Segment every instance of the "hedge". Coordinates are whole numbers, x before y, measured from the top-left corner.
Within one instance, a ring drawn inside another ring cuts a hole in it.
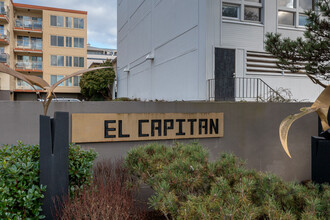
[[[232,154],[223,154],[214,162],[208,161],[208,151],[197,143],[190,144],[177,144],[173,146],[169,146],[154,144],[131,149],[125,160],[126,167],[130,170],[130,173],[149,185],[154,189],[155,193],[149,200],[150,205],[155,209],[161,211],[167,218],[180,219],[330,219],[329,211],[330,192],[329,185],[315,185],[311,183],[304,185],[286,182],[271,174],[259,172],[245,168],[244,163]]]
[[[17,145],[3,145],[0,149],[0,219],[40,219],[45,217],[40,215],[41,211],[41,199],[44,197],[42,193],[46,190],[46,186],[39,186],[39,145],[26,145],[19,141]],[[93,165],[93,162],[97,155],[95,151],[91,150],[86,151],[81,149],[81,146],[70,144],[69,151],[69,174],[70,190],[72,191],[83,186],[85,184],[90,183],[92,175],[91,169]]]

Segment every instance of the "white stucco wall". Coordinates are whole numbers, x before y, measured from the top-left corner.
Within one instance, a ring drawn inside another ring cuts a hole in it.
[[[246,51],[253,51],[264,52],[265,33],[270,32],[279,32],[285,37],[295,38],[303,35],[304,27],[282,27],[277,24],[277,0],[263,0],[262,23],[254,23],[237,20],[224,19],[221,14],[222,8],[222,0],[118,0],[118,97],[140,98],[142,100],[208,100],[208,86],[207,79],[214,79],[214,51],[216,47],[236,49],[236,68],[235,73],[237,77],[260,78],[276,90],[280,88],[288,89],[296,100],[313,101],[323,89],[313,84],[307,77],[301,75],[276,73],[268,74],[246,72]],[[148,55],[154,56],[154,60],[145,60]]]
[[[139,98],[143,100],[204,100],[206,96],[205,63],[201,66],[199,61],[205,59],[205,55],[201,51],[205,45],[205,31],[200,30],[199,19],[202,14],[206,12],[205,5],[205,1],[199,0],[174,0],[170,1],[164,0],[142,0],[138,1],[122,0],[118,0],[118,96],[122,97]],[[154,56],[154,60],[145,60],[148,55]],[[123,70],[129,68],[129,73]],[[203,42],[202,46],[199,42]]]

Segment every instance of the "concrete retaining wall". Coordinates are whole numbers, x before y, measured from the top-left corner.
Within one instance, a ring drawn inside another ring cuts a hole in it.
[[[281,146],[278,134],[278,130],[281,120],[290,114],[297,113],[301,107],[310,106],[310,103],[289,103],[285,104],[277,103],[217,103],[195,102],[84,102],[80,103],[52,103],[50,107],[48,115],[53,116],[54,111],[67,111],[71,113],[167,113],[224,112],[224,138],[218,138],[202,139],[198,140],[201,144],[209,149],[211,161],[216,159],[221,152],[232,152],[243,159],[247,161],[248,167],[259,170],[272,172],[282,177],[286,180],[292,180],[299,181],[311,178],[311,135],[317,135],[317,118],[316,114],[308,115],[294,123],[290,131],[288,142],[290,151],[294,159],[290,159],[285,153]],[[38,144],[39,138],[39,115],[42,114],[42,103],[38,102],[18,102],[0,101],[0,144],[15,144],[18,139],[28,144]],[[117,158],[125,156],[126,152],[131,148],[138,145],[143,145],[151,142],[144,141],[140,142],[98,143],[82,144],[87,148],[95,148],[99,155],[99,159],[108,158]],[[173,144],[175,140],[165,140],[158,143]],[[184,142],[190,142],[194,140],[178,140]]]

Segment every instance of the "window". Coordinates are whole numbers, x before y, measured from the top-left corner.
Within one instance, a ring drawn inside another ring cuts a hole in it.
[[[51,15],[51,20],[50,18],[51,26],[64,27],[64,17],[62,16],[57,16]]]
[[[239,18],[239,6],[237,5],[223,5],[222,10],[222,15],[226,17],[235,18]]]
[[[72,47],[72,37],[66,37],[66,47]]]
[[[74,47],[77,48],[84,48],[84,38],[76,38],[75,36],[74,41]]]
[[[231,19],[237,19],[241,21],[245,21],[260,22],[262,21],[262,8],[263,6],[261,0],[238,0],[234,2],[229,0],[223,0],[222,9],[222,16],[226,19],[230,18]]]
[[[58,66],[63,67],[64,65],[64,56],[55,55],[51,55],[51,66]]]
[[[31,48],[30,47],[30,40],[28,36],[17,36],[17,47]]]
[[[57,81],[57,75],[51,75],[51,85],[54,85]]]
[[[74,57],[74,67],[84,67],[84,57]]]
[[[75,28],[84,29],[84,19],[82,18],[74,18],[74,23],[73,21],[74,27]]]
[[[68,67],[72,67],[72,56],[66,56],[66,66]]]
[[[305,26],[307,23],[307,17],[304,13],[304,11],[313,9],[314,7],[315,0],[279,0],[278,3],[278,9],[279,7],[278,16],[278,23],[279,25],[288,26]]]
[[[246,5],[244,12],[244,19],[246,20],[257,21],[261,21],[260,14],[261,14],[261,10],[260,8],[252,7],[247,7]]]
[[[41,38],[31,37],[31,49],[40,50],[42,50],[42,40]]]
[[[64,47],[64,36],[59,36],[51,35],[51,46],[55,46]]]
[[[79,76],[74,76],[73,79],[73,86],[79,86],[80,81],[81,77]]]
[[[72,18],[70,17],[65,17],[65,22],[66,20],[65,24],[66,22],[66,27],[68,28],[72,28]]]
[[[71,88],[72,84],[72,78],[70,78],[65,81],[65,86],[70,86]]]
[[[51,75],[51,85],[53,85],[65,77],[62,75]],[[58,85],[60,86],[64,86],[65,85],[64,82],[63,82]]]

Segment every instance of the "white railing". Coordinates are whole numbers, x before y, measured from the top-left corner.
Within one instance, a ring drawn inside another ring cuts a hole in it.
[[[18,61],[16,64],[16,69],[29,70],[42,70],[42,62],[26,62]]]

